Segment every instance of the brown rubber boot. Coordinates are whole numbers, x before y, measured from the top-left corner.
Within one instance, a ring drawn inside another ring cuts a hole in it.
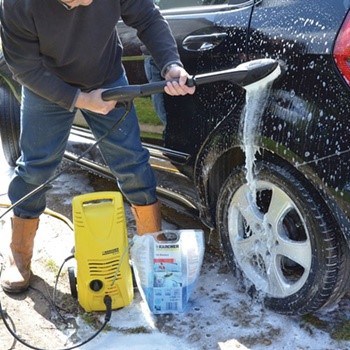
[[[161,214],[160,205],[159,201],[149,205],[132,205],[131,209],[136,221],[136,226],[138,235],[142,235],[148,233],[152,233],[157,232],[161,230]]]
[[[7,266],[1,277],[1,285],[4,291],[11,293],[19,293],[25,291],[29,286],[29,282],[31,274],[30,266],[33,253],[34,241],[39,222],[39,218],[25,219],[14,216],[12,219],[12,239],[10,245],[10,249]]]

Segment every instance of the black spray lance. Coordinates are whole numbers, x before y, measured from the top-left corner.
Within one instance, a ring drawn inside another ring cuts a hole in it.
[[[195,75],[188,78],[186,85],[190,87],[221,81],[229,81],[246,89],[253,85],[262,83],[262,80],[271,81],[277,78],[281,72],[280,66],[276,60],[266,58],[249,61],[241,64],[234,68],[220,71]],[[102,94],[102,98],[107,101],[115,100],[121,103],[124,102],[129,102],[137,97],[148,96],[154,94],[163,92],[168,81],[161,81],[140,85],[133,85],[117,87],[106,90]]]

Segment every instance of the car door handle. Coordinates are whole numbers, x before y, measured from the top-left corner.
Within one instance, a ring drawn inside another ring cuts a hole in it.
[[[197,35],[191,35],[185,38],[182,43],[183,48],[188,51],[203,51],[210,50],[217,46],[226,38],[228,34],[224,32],[222,33],[216,33]]]

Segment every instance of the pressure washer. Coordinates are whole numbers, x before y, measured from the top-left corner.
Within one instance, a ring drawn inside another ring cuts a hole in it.
[[[121,193],[102,192],[83,195],[75,197],[72,203],[74,223],[75,243],[75,254],[65,260],[75,257],[77,264],[77,278],[74,269],[69,269],[68,273],[72,295],[77,298],[80,305],[87,311],[106,311],[105,321],[102,326],[93,336],[81,343],[63,350],[78,348],[88,342],[101,332],[111,318],[111,311],[129,304],[133,298],[132,276],[128,256],[128,243],[123,202]],[[200,74],[189,77],[186,84],[191,87],[221,81],[228,81],[247,89],[263,81],[269,82],[275,80],[281,73],[280,63],[272,59],[265,58],[246,62],[239,65],[235,68],[209,73]],[[131,103],[135,98],[163,92],[168,81],[162,81],[140,85],[133,85],[117,87],[106,90],[102,93],[102,98],[107,101],[114,100],[125,106],[125,113],[110,129],[76,159],[72,164],[76,164],[105,138],[110,132],[124,121],[130,109]],[[42,190],[66,170],[68,166],[63,168],[55,175],[16,202],[9,206],[0,216],[0,220],[17,206]],[[42,350],[29,344],[18,336],[7,320],[8,316],[2,308],[0,302],[0,314],[6,327],[15,339],[31,349]]]
[[[128,241],[125,216],[122,195],[118,192],[95,192],[74,197],[72,203],[75,240],[75,258],[77,262],[77,277],[75,277],[74,268],[69,269],[69,278],[72,295],[78,298],[79,304],[88,312],[105,310],[104,297],[109,294],[112,300],[112,309],[117,309],[130,304],[133,298],[133,286],[131,269],[129,263]]]

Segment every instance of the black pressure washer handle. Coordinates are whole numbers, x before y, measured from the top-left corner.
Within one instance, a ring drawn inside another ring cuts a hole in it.
[[[235,84],[244,87],[254,83],[264,78],[276,70],[278,64],[275,60],[269,59],[261,59],[243,63],[235,68],[231,69],[196,75],[188,78],[186,85],[190,87],[221,81],[230,81]],[[167,80],[139,85],[131,85],[112,88],[104,91],[102,95],[103,100],[108,101],[114,100],[120,103],[133,101],[132,100],[137,97],[148,96],[154,94],[163,92],[167,82]]]
[[[163,92],[166,85],[168,81],[161,81],[139,85],[133,85],[121,86],[113,88],[106,90],[102,93],[102,99],[106,101],[110,101],[115,100],[121,103],[124,102],[128,102],[132,100],[137,97],[147,96],[158,93]]]
[[[164,92],[164,88],[168,81],[164,80],[162,81],[149,83],[138,85],[121,86],[109,89],[103,92],[102,95],[103,100],[108,101],[115,100],[119,102],[126,102],[138,97],[148,96],[154,94]],[[226,80],[232,80],[232,76],[233,74],[232,70],[226,70],[217,72],[201,74],[194,76],[188,78],[186,84],[187,86],[191,87],[214,82]],[[241,71],[243,70],[235,72],[236,78],[241,80],[246,77],[248,71]],[[178,82],[178,79],[173,80]]]

